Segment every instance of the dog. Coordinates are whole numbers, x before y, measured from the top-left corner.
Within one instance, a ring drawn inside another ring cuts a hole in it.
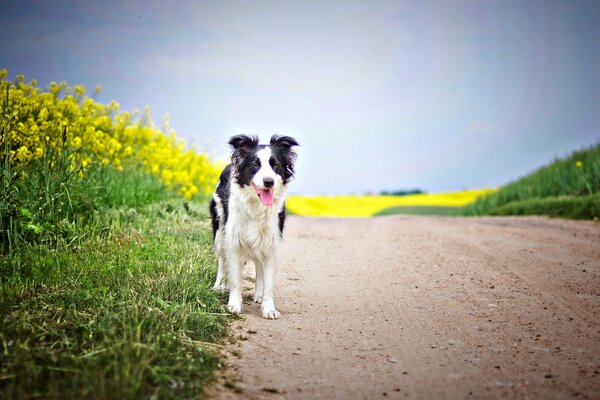
[[[274,303],[275,277],[279,247],[282,239],[285,220],[285,195],[290,181],[294,175],[294,166],[297,156],[292,147],[300,145],[293,137],[272,135],[269,145],[260,144],[257,136],[237,135],[230,138],[228,143],[232,149],[231,162],[222,172],[210,205],[215,253],[218,259],[218,271],[214,288],[221,291],[225,289],[227,281],[229,292],[228,310],[236,315],[242,312],[242,268],[249,261],[253,261],[256,269],[254,301],[261,304],[262,317],[268,319],[276,319],[281,316]]]

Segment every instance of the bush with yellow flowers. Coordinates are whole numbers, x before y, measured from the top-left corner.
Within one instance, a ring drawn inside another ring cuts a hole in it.
[[[42,158],[49,149],[58,149],[68,145],[75,150],[69,162],[72,170],[78,170],[82,177],[93,164],[111,165],[121,172],[126,166],[131,168],[135,165],[142,168],[144,172],[154,175],[170,190],[188,199],[205,196],[210,193],[218,177],[219,169],[206,155],[193,148],[188,148],[183,140],[177,138],[173,131],[163,132],[152,123],[148,110],[138,119],[137,114],[120,110],[118,103],[102,104],[85,95],[85,88],[81,86],[68,87],[65,83],[53,83],[44,90],[39,89],[35,80],[25,84],[24,76],[18,76],[14,82],[6,81],[7,70],[0,70],[1,88],[8,93],[6,101],[11,109],[11,125],[1,140],[10,142],[10,160],[16,169],[26,173],[28,163],[34,160]]]
[[[68,237],[75,220],[93,217],[100,207],[136,206],[163,199],[168,193],[188,199],[204,199],[212,190],[219,176],[220,166],[196,148],[190,147],[170,129],[167,117],[163,131],[155,126],[147,108],[143,113],[122,111],[117,103],[102,104],[87,96],[84,86],[69,87],[66,83],[52,83],[45,89],[40,89],[35,80],[26,83],[23,76],[18,76],[12,81],[7,80],[7,70],[0,70],[0,237],[3,249],[10,247],[11,241],[39,242],[48,232],[55,233],[62,238]]]

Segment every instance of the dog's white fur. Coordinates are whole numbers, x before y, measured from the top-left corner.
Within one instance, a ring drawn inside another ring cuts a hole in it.
[[[218,273],[214,288],[220,290],[226,289],[223,281],[227,280],[230,292],[228,306],[230,313],[242,313],[242,268],[249,260],[254,263],[256,270],[254,301],[262,304],[262,318],[275,319],[279,318],[280,314],[275,307],[274,301],[275,279],[279,249],[282,242],[278,224],[278,215],[284,205],[286,187],[281,178],[269,165],[271,148],[267,147],[257,152],[261,162],[261,169],[254,175],[253,182],[259,188],[263,187],[263,179],[267,177],[274,179],[274,201],[271,207],[263,205],[254,188],[248,185],[242,187],[234,180],[235,173],[232,169],[232,179],[228,219],[226,225],[217,231],[215,238],[215,247],[218,257]],[[224,213],[222,201],[215,192],[214,196],[220,221],[224,221]]]

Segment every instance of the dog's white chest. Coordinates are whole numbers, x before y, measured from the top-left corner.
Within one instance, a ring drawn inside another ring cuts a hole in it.
[[[274,251],[279,237],[277,221],[277,217],[270,215],[272,213],[267,213],[260,215],[251,215],[244,213],[233,216],[232,224],[228,224],[227,230],[233,245],[242,249],[245,254],[254,259],[264,259],[268,254]]]

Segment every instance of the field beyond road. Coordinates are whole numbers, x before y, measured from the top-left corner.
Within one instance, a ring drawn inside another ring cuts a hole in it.
[[[435,398],[599,398],[600,392],[600,227],[599,223],[529,217],[446,218],[442,217],[395,216],[369,219],[290,218],[278,277],[277,302],[282,318],[271,322],[260,318],[259,308],[245,295],[245,315],[232,326],[232,334],[239,339],[227,359],[228,369],[220,383],[227,385],[211,389],[216,398],[288,398],[292,399]]]
[[[371,195],[359,196],[353,195],[341,196],[289,196],[286,200],[287,209],[293,214],[316,217],[328,216],[333,217],[364,217],[390,213],[407,213],[411,214],[418,213],[417,209],[422,209],[425,214],[433,215],[446,214],[439,209],[456,210],[473,202],[480,196],[495,192],[495,189],[480,189],[453,192],[428,194],[424,193],[400,196],[392,195]],[[401,208],[402,212],[398,210],[391,211],[395,208]]]

